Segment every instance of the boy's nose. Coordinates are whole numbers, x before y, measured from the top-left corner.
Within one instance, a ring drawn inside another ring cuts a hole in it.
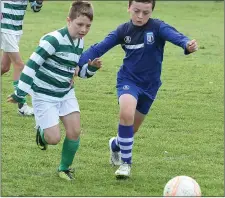
[[[143,14],[141,13],[140,13],[137,15],[139,16],[137,17],[142,19],[143,18]]]
[[[86,27],[82,27],[81,30],[82,33],[84,33],[88,30],[87,29]]]

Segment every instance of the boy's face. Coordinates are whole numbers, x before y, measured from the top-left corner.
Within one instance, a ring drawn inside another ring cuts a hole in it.
[[[134,25],[138,26],[142,26],[147,23],[152,14],[152,4],[150,3],[145,3],[133,1],[128,10],[131,16],[131,19]]]
[[[84,37],[89,31],[91,26],[92,21],[90,21],[90,20],[87,16],[81,15],[75,19],[71,20],[68,16],[67,18],[68,30],[70,35],[73,39],[80,38]]]

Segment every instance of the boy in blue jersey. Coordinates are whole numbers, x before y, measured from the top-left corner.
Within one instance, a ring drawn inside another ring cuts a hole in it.
[[[117,178],[128,178],[130,175],[132,159],[132,151],[134,135],[138,130],[149,110],[156,96],[158,90],[161,85],[161,80],[160,80],[165,42],[168,41],[183,48],[185,55],[197,51],[197,42],[188,38],[169,25],[160,20],[150,18],[155,6],[155,0],[129,0],[129,6],[128,10],[131,16],[131,20],[128,22],[121,25],[115,30],[110,33],[103,41],[90,47],[82,56],[80,60],[80,64],[85,64],[89,59],[93,59],[101,56],[119,43],[125,52],[123,63],[117,75],[117,92],[120,110],[119,117],[120,117],[117,137],[114,137],[109,140],[110,154],[110,163],[114,165],[119,165],[119,167],[115,174]]]

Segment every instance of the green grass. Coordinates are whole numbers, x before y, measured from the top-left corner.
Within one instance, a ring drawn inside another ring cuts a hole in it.
[[[56,146],[51,146],[45,153],[36,147],[35,141],[34,118],[23,118],[17,115],[17,106],[5,102],[7,95],[12,94],[12,70],[2,77],[2,133],[1,138],[2,146],[2,171],[1,192],[2,196],[162,196],[164,186],[168,180],[177,175],[187,175],[195,178],[200,185],[203,196],[224,196],[224,107],[223,94],[224,88],[223,73],[224,34],[223,23],[223,2],[185,2],[157,2],[153,17],[157,17],[174,26],[189,37],[197,39],[200,49],[197,53],[187,56],[183,56],[183,50],[168,43],[165,50],[162,77],[163,84],[147,118],[135,138],[133,154],[132,179],[125,181],[116,181],[114,177],[115,168],[108,166],[108,141],[110,137],[116,135],[118,120],[118,108],[115,85],[117,72],[122,62],[123,53],[119,46],[112,50],[103,57],[103,68],[90,80],[76,79],[76,95],[80,103],[82,125],[81,146],[73,165],[76,170],[76,180],[71,183],[60,180],[55,173],[60,160],[62,142]],[[22,37],[20,47],[23,60],[26,61],[37,45],[40,38],[44,34],[64,26],[70,2],[54,2],[46,1],[41,13],[33,13],[28,8],[24,23],[24,33]],[[94,2],[95,16],[92,28],[85,40],[86,48],[92,44],[101,40],[110,31],[116,28],[120,24],[130,19],[127,10],[127,2],[100,2]],[[65,132],[62,127],[63,138]]]

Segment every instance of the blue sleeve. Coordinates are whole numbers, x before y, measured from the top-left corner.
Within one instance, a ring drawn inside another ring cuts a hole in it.
[[[80,71],[78,75],[83,78],[86,78],[87,76],[87,72],[86,72],[88,68],[87,69],[88,65],[87,64],[89,60],[93,60],[96,58],[98,58],[105,54],[106,52],[115,46],[119,44],[120,44],[120,37],[118,29],[117,29],[109,33],[109,34],[105,39],[98,43],[93,45],[89,48],[83,53],[82,54],[79,60],[78,66],[80,67]]]
[[[179,32],[173,27],[163,22],[162,22],[160,26],[159,32],[160,36],[163,40],[168,41],[174,44],[175,45],[182,47],[184,49],[184,53],[185,55],[189,54],[189,53],[186,48],[187,47],[187,43],[190,39]]]

